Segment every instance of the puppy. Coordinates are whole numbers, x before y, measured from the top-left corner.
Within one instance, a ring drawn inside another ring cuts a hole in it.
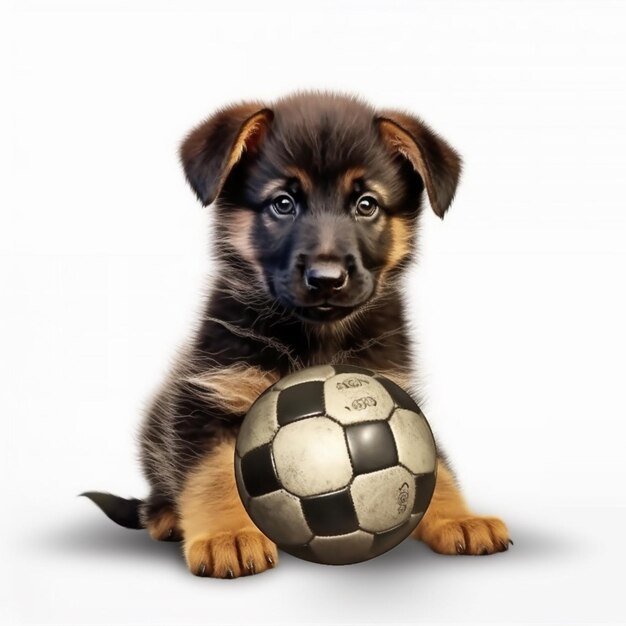
[[[87,493],[113,520],[127,527],[146,528],[155,540],[182,540],[189,571],[199,576],[230,577],[263,572],[277,563],[276,546],[256,528],[240,502],[233,473],[234,442],[243,416],[260,393],[283,376],[303,367],[328,363],[347,363],[376,370],[408,388],[413,378],[410,341],[398,282],[415,254],[417,224],[425,196],[435,214],[442,219],[453,199],[462,167],[459,155],[417,117],[397,110],[376,110],[356,97],[327,92],[298,92],[273,103],[241,102],[219,110],[193,130],[182,143],[180,156],[187,180],[202,204],[216,212],[212,246],[217,274],[210,289],[203,318],[146,415],[141,434],[141,461],[152,492],[143,502],[95,492]],[[445,459],[439,456],[433,500],[413,535],[437,552],[447,554],[489,554],[507,549],[510,541],[506,525],[497,518],[472,514]]]

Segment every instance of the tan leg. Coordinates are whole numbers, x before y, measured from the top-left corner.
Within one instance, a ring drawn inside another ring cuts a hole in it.
[[[146,522],[146,527],[152,539],[159,541],[180,541],[182,538],[182,532],[179,526],[179,522],[178,517],[174,510],[169,508],[164,508]]]
[[[184,553],[190,571],[196,575],[229,578],[261,572],[277,564],[277,547],[258,530],[243,507],[237,491],[234,473],[234,439],[218,444],[189,476],[178,503],[184,540]]]
[[[452,474],[439,458],[437,464],[437,475],[434,493],[430,504],[423,518],[413,533],[413,537],[424,542],[434,551],[445,554],[462,554],[483,555],[507,550],[510,542],[508,530],[505,524],[499,518],[477,516],[470,511]]]

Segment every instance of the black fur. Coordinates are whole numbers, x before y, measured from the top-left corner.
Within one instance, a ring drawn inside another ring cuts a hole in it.
[[[212,242],[218,276],[209,289],[204,316],[149,410],[142,428],[142,465],[153,492],[143,504],[87,493],[112,519],[124,525],[145,524],[154,511],[167,504],[174,509],[185,479],[196,463],[222,439],[235,436],[244,412],[232,413],[209,399],[195,380],[201,373],[242,363],[282,376],[296,369],[317,364],[342,362],[382,372],[395,372],[409,380],[413,376],[410,339],[407,331],[399,278],[414,256],[418,219],[426,191],[435,212],[442,217],[453,197],[460,171],[460,159],[453,150],[418,119],[402,112],[376,110],[358,98],[325,92],[301,92],[272,103],[237,103],[218,112],[188,135],[180,151],[187,179],[203,204],[213,203],[215,229]],[[347,289],[327,299],[332,310],[327,312],[318,292],[303,287],[302,277],[307,265],[318,261],[320,256],[342,266],[350,277]],[[373,222],[356,215],[355,204],[373,178],[387,197]],[[290,219],[277,216],[271,204],[277,195],[262,192],[273,179],[285,180],[282,189],[292,197],[298,213]],[[392,120],[414,144],[407,146],[384,134],[380,120]],[[348,190],[342,189],[342,177],[352,167],[365,171]],[[235,217],[249,226],[249,240],[244,246],[236,236]],[[407,235],[404,244],[393,237],[392,220]],[[242,127],[256,119],[253,133],[242,143]],[[420,172],[409,151],[416,150],[427,166]],[[237,161],[231,157],[235,146],[243,146]],[[298,178],[297,171],[306,173],[306,185]]]
[[[125,499],[109,493],[99,492],[85,492],[80,495],[88,498],[94,502],[110,519],[121,526],[132,529],[139,529],[145,527],[140,519],[139,512],[143,501],[136,499]]]

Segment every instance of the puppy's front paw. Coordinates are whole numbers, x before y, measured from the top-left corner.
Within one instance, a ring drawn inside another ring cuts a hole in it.
[[[193,575],[222,578],[233,578],[262,572],[275,566],[277,562],[277,550],[275,545],[261,533],[257,530],[247,529],[238,531],[227,531],[195,539],[186,547],[185,553],[188,566]]]
[[[506,524],[497,517],[484,517],[468,515],[463,517],[447,519],[442,517],[434,520],[422,528],[421,524],[417,527],[415,536],[427,544],[433,551],[444,554],[455,554],[486,555],[507,550],[511,542]]]

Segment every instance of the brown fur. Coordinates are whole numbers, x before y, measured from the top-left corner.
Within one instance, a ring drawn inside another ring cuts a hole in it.
[[[181,147],[180,154],[181,159],[185,165],[186,173],[190,182],[194,171],[201,171],[207,166],[206,159],[206,136],[217,131],[223,126],[234,125],[236,132],[234,141],[225,140],[227,159],[221,163],[212,178],[206,180],[202,188],[196,190],[199,198],[205,205],[211,204],[219,193],[230,173],[246,152],[255,153],[265,134],[266,128],[274,115],[270,110],[260,107],[255,103],[243,103],[225,108],[194,129],[187,137]]]
[[[162,538],[178,527],[184,536],[184,553],[192,573],[222,577],[262,571],[276,563],[276,548],[254,525],[241,504],[234,479],[233,448],[242,417],[259,394],[281,377],[302,368],[325,363],[356,365],[387,375],[416,398],[412,348],[400,278],[416,252],[417,226],[426,194],[435,213],[443,218],[454,198],[461,171],[461,159],[454,149],[418,118],[404,111],[378,110],[352,95],[301,91],[271,103],[241,102],[222,108],[190,132],[180,148],[180,157],[188,182],[203,205],[213,205],[214,282],[198,327],[151,405],[141,432],[142,465],[152,491],[144,501],[99,494],[102,509],[124,526],[148,526],[153,537]],[[508,531],[500,519],[476,516],[468,508],[448,467],[441,460],[431,505],[414,535],[439,552],[474,554],[496,552],[508,546]],[[376,207],[371,213],[360,209],[365,197]],[[344,278],[342,285],[332,285],[333,276]]]
[[[364,176],[366,172],[365,168],[361,167],[353,167],[355,168],[350,168],[343,173],[340,180],[340,186],[343,192],[347,195],[353,188],[355,180]]]
[[[303,169],[295,166],[285,168],[288,175],[297,179],[302,189],[306,193],[310,193],[313,189],[313,183],[307,172]]]
[[[392,243],[390,248],[390,252],[385,268],[387,271],[398,265],[409,253],[411,249],[412,231],[406,219],[392,215],[389,219],[389,226],[392,238]]]
[[[270,118],[269,112],[264,110],[257,113],[248,120],[243,126],[232,149],[226,166],[220,180],[220,187],[232,169],[241,158],[245,150],[254,150],[261,140],[267,123]]]
[[[264,571],[277,563],[277,547],[258,530],[243,507],[237,491],[234,474],[234,440],[230,439],[217,446],[196,468],[190,475],[181,494],[178,505],[181,515],[181,525],[184,536],[184,553],[190,570],[197,575],[227,578]]]
[[[394,370],[390,369],[388,370],[380,370],[378,373],[388,378],[397,384],[405,390],[409,390],[415,382],[411,378],[407,373],[400,370]]]
[[[168,508],[162,510],[148,521],[146,527],[152,539],[159,541],[180,541],[182,538],[182,532],[180,529],[178,516],[173,509]]]
[[[412,165],[424,182],[432,209],[439,217],[443,217],[455,194],[456,184],[461,171],[461,163],[457,155],[445,142],[437,141],[437,137],[420,119],[400,111],[387,110],[380,113],[379,124],[383,139],[392,151],[402,154]]]
[[[382,120],[380,124],[383,136],[388,143],[392,150],[398,151],[410,161],[424,181],[430,196],[430,181],[431,175],[428,166],[424,160],[420,150],[417,147],[407,132],[396,124],[387,120]]]
[[[279,375],[275,372],[262,370],[258,367],[248,366],[243,363],[238,363],[227,367],[222,367],[206,370],[192,377],[188,380],[198,386],[206,396],[206,400],[217,406],[226,412],[235,415],[244,415],[261,393],[279,379]]]
[[[285,181],[281,178],[277,179],[274,179],[267,182],[260,191],[260,196],[264,198],[270,197],[274,193],[278,191],[283,188],[284,182]]]
[[[376,193],[385,205],[389,200],[390,194],[387,188],[381,184],[374,180],[368,179],[367,183],[370,189]]]
[[[226,241],[238,251],[242,258],[252,265],[257,273],[262,277],[262,269],[256,258],[254,247],[252,241],[252,229],[254,222],[250,213],[233,208],[230,218],[224,225],[226,232]]]

